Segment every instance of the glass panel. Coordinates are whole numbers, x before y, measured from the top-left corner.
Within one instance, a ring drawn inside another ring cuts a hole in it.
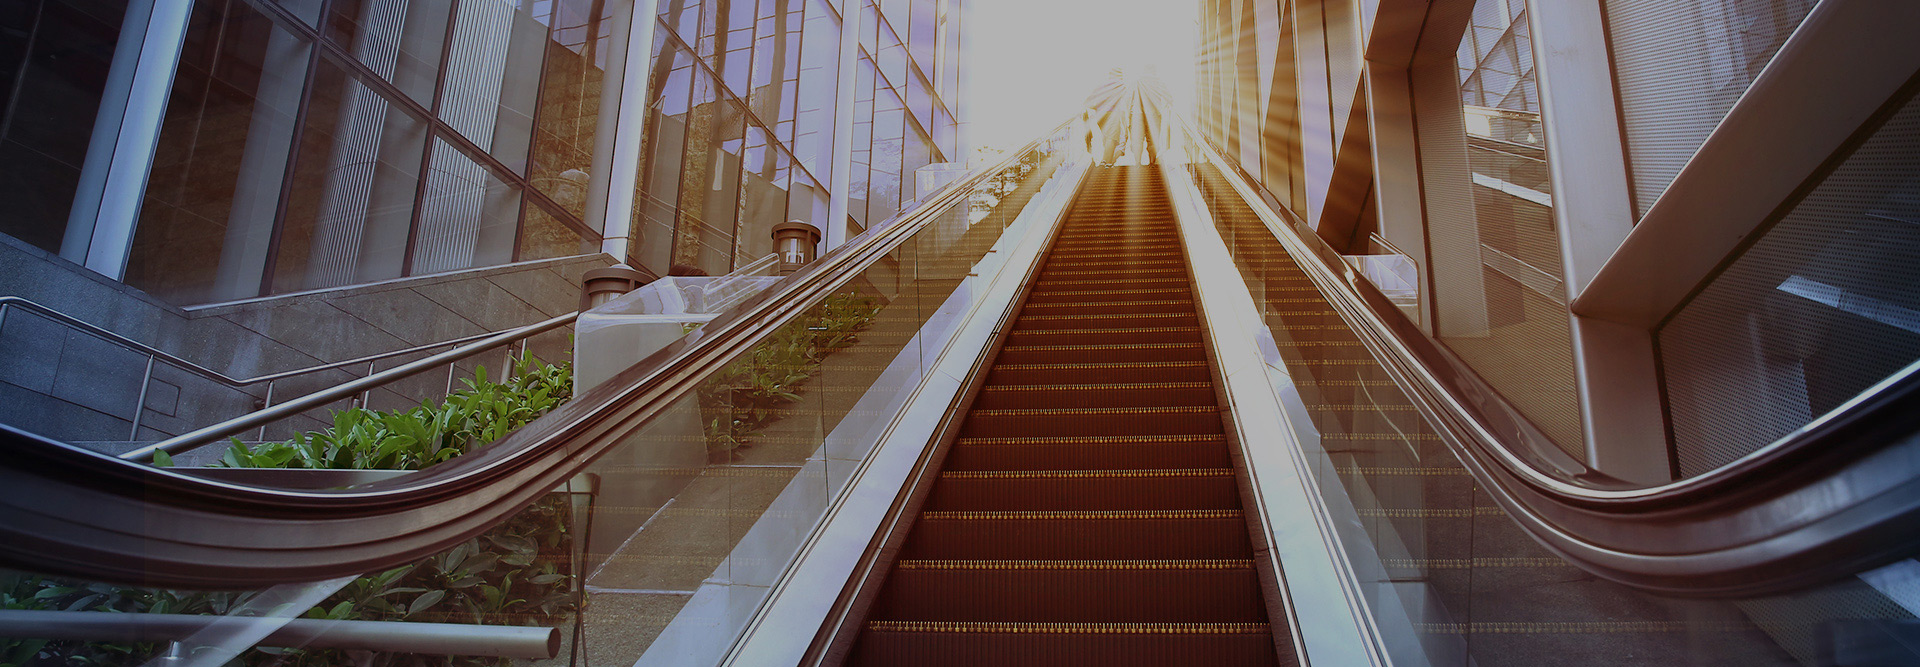
[[[1577,569],[1534,541],[1481,489],[1267,228],[1211,166],[1202,165],[1193,174],[1220,232],[1273,337],[1282,367],[1273,374],[1277,394],[1289,398],[1287,409],[1306,418],[1290,421],[1308,465],[1310,483],[1324,501],[1361,594],[1393,664],[1492,667],[1543,665],[1741,665],[1750,667],[1847,664],[1847,655],[1911,656],[1911,652],[1872,653],[1894,647],[1872,633],[1915,617],[1894,592],[1920,572],[1913,560],[1790,596],[1725,602],[1662,598],[1622,587]],[[1293,233],[1312,235],[1302,224]]]
[[[1436,11],[1449,15],[1429,23],[1429,39],[1447,26],[1459,31],[1457,51],[1428,51],[1417,58],[1412,78],[1418,104],[1424,191],[1426,195],[1436,331],[1440,338],[1558,445],[1576,457],[1585,458],[1585,445],[1578,403],[1558,233],[1553,221],[1553,204],[1525,5],[1517,0],[1479,0],[1471,6]]]
[[[737,97],[750,93],[751,79],[755,41],[755,2],[751,0],[731,0],[718,5],[729,14],[722,18],[725,22],[716,32],[714,48],[718,56],[712,63],[720,74],[730,95]]]
[[[680,163],[685,151],[686,134],[691,109],[690,98],[694,67],[692,54],[676,46],[666,46],[667,51],[654,59],[648,123],[643,139],[648,145],[649,153],[645,162],[645,176],[635,203],[636,232],[638,236],[636,256],[648,267],[669,267],[675,236],[678,196],[681,179]]]
[[[669,29],[676,32],[684,39],[691,39],[697,36],[699,18],[702,5],[701,0],[659,0],[658,5],[658,15],[662,23]]]
[[[916,127],[910,125],[907,129],[904,145],[902,189],[900,196],[903,202],[917,202],[922,200],[924,194],[931,194],[921,192],[918,174],[919,169],[931,163],[936,149],[928,137]]]
[[[107,94],[127,3],[123,0],[87,2],[73,1],[40,2],[37,10],[22,4],[0,14],[0,30],[9,36],[0,42],[0,199],[7,202],[9,214],[0,218],[0,232],[55,254],[61,252],[71,210],[98,115],[110,118],[100,107]],[[71,245],[82,254],[89,239],[75,238]],[[137,26],[126,39],[136,38],[141,31]],[[124,56],[120,60],[131,65],[133,58]],[[126,47],[137,52],[137,42]]]
[[[534,110],[539,97],[542,57],[546,51],[548,26],[532,14],[505,0],[466,0],[458,4],[438,114],[445,123],[516,172],[524,174]]]
[[[243,2],[196,2],[169,100],[124,282],[170,302],[188,304],[259,296],[296,121],[312,45],[281,28]]]
[[[749,126],[740,179],[740,209],[734,261],[736,266],[743,265],[773,252],[771,230],[774,225],[785,221],[788,196],[786,190],[791,173],[791,159],[769,143],[767,133],[757,126]]]
[[[869,209],[870,189],[869,185],[870,167],[873,159],[874,123],[875,118],[874,89],[877,73],[870,59],[863,56],[860,60],[860,68],[856,75],[855,90],[858,95],[854,109],[851,166],[848,189],[850,221],[863,230],[870,225]]]
[[[393,2],[389,0],[337,0],[329,11],[326,37],[339,45],[376,74],[400,88],[408,97],[423,105],[431,105],[439,70],[452,0],[420,0],[412,2]]]
[[[697,268],[708,276],[729,272],[737,204],[739,162],[744,123],[741,111],[737,105],[720,97],[716,82],[701,72],[695,72],[695,101],[687,133],[688,139],[681,171],[679,213],[673,263]]]
[[[521,227],[516,260],[521,261],[571,256],[598,251],[598,246],[583,238],[578,231],[541,207],[529,202]]]
[[[1679,474],[1690,476],[1716,469],[1803,426],[1920,358],[1920,257],[1920,103],[1910,99],[1774,225],[1680,309],[1657,332]]]
[[[330,60],[323,60],[317,73],[282,230],[276,247],[273,292],[284,292],[368,282],[397,277],[402,273],[427,132],[425,124],[347,74]]]
[[[456,149],[442,138],[435,137],[425,190],[413,243],[411,274],[417,275],[511,262],[520,208],[520,192]]]
[[[936,74],[935,65],[935,48],[938,26],[936,22],[936,13],[941,0],[913,0],[911,10],[912,16],[911,25],[908,29],[912,59],[919,70],[926,76],[930,78]]]
[[[803,41],[803,50],[795,134],[791,145],[796,158],[809,173],[826,179],[826,156],[830,152],[837,81],[836,70],[838,43],[838,24],[824,4],[824,0],[811,0],[808,6]]]
[[[609,67],[617,73],[626,63],[612,60],[627,39],[623,16],[631,10],[630,1],[598,2],[591,0],[557,0],[541,20],[552,27],[547,44],[532,162],[528,175],[531,187],[544,193],[569,214],[597,230],[605,221],[588,215],[589,184],[597,170],[611,159],[611,155],[595,155],[600,126],[612,120],[600,118],[603,111],[611,112],[609,102],[619,98],[620,77],[607,77]],[[611,150],[611,146],[598,149],[604,153]]]
[[[975,291],[958,289],[1058,162],[1037,156],[997,180],[1014,192],[1004,197],[957,202],[901,246],[703,381],[697,393],[677,400],[663,414],[625,436],[624,444],[592,466],[602,481],[589,546],[584,651],[589,664],[714,664],[763,601],[768,591],[897,413],[955,323],[935,318],[936,312],[961,312]],[[972,207],[990,222],[973,222]],[[913,345],[916,334],[932,340]]]
[[[868,191],[869,226],[875,225],[891,217],[900,210],[902,181],[901,172],[904,151],[905,111],[898,97],[892,90],[883,87],[876,90],[876,111],[872,147],[871,181]]]

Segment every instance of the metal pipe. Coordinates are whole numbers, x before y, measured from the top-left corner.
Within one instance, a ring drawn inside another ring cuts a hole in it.
[[[8,295],[0,297],[0,322],[4,322],[4,312],[11,307],[20,307],[57,322],[147,355],[157,357],[163,362],[207,379],[236,388],[334,369],[481,340],[507,332],[488,332],[333,362],[241,379],[235,378],[56,310],[23,297]]]
[[[148,394],[156,358],[152,356],[148,356],[141,384],[135,402],[131,419],[130,441],[137,441],[139,437],[139,432],[145,400]]]
[[[309,619],[278,619],[172,614],[70,611],[0,610],[0,638],[115,642],[174,642],[213,626],[256,622],[284,623],[260,642],[258,646],[296,648],[361,650],[438,655],[460,655],[536,659],[556,658],[561,641],[558,628],[513,626]]]
[[[571,324],[578,317],[578,313],[567,313],[536,324],[500,333],[464,346],[407,363],[381,372],[308,394],[281,404],[196,430],[123,454],[118,458],[135,461],[150,461],[157,450],[176,454],[325,405],[387,383],[411,376],[518,339]]]
[[[263,402],[260,408],[263,410],[272,407],[275,386],[275,382],[268,382]],[[266,424],[262,424],[260,427],[255,439],[261,441],[265,441]]]

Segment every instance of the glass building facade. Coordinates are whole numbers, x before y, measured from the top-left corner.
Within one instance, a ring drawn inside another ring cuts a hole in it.
[[[1351,279],[1381,290],[1455,392],[1445,400],[1480,406],[1508,454],[1548,467],[1589,471],[1597,487],[1680,488],[1789,450],[1793,437],[1831,427],[1844,408],[1909,375],[1920,358],[1920,298],[1915,297],[1920,186],[1920,112],[1913,60],[1860,47],[1896,43],[1911,25],[1846,4],[1790,0],[1602,1],[1448,0],[1402,4],[1287,0],[1201,0],[1195,129],[1246,176],[1311,248],[1343,257]],[[1476,443],[1430,432],[1392,382],[1343,381],[1336,363],[1286,359],[1319,428],[1320,443],[1303,447],[1374,625],[1407,638],[1382,647],[1394,664],[1497,665],[1589,660],[1616,665],[1654,655],[1658,664],[1836,664],[1827,628],[1859,622],[1911,623],[1920,606],[1894,579],[1912,560],[1788,595],[1715,603],[1640,594],[1579,571],[1514,530],[1516,495],[1458,467]],[[1284,272],[1269,273],[1270,289],[1288,290]],[[1384,279],[1374,266],[1408,267]]]
[[[17,205],[0,223],[6,234],[177,305],[206,304],[603,251],[657,276],[675,268],[718,274],[771,252],[771,226],[793,219],[828,228],[827,216],[844,209],[852,231],[885,220],[916,198],[914,171],[960,154],[958,91],[962,0],[898,0],[875,3],[781,0],[33,0],[0,9],[1,153],[5,153],[4,187]]]

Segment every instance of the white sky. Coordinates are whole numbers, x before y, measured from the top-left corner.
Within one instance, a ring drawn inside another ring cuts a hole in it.
[[[1197,10],[1193,0],[967,0],[966,30],[970,41],[971,90],[967,92],[973,145],[1005,149],[1017,147],[1082,109],[1085,96],[1107,80],[1109,68],[1154,65],[1179,110],[1192,108],[1192,79]]]

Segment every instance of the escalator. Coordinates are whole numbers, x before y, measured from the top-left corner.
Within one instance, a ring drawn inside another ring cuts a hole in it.
[[[1276,646],[1216,399],[1170,204],[1156,176],[1143,166],[1098,169],[1076,199],[944,463],[847,663],[853,665],[1029,665],[1276,664]]]
[[[338,488],[284,488],[135,465],[6,428],[0,435],[0,558],[7,567],[52,575],[43,588],[84,600],[91,585],[166,600],[170,589],[199,589],[232,617],[276,609],[284,618],[219,639],[234,651],[302,629],[284,614],[388,595],[365,584],[390,568],[439,567],[444,579],[509,603],[530,574],[502,566],[524,542],[496,530],[572,499],[572,527],[532,551],[570,550],[570,565],[530,576],[571,585],[571,664],[1622,664],[1898,664],[1916,623],[1904,581],[1880,576],[1919,550],[1920,489],[1901,462],[1920,448],[1920,375],[1903,373],[1769,449],[1712,474],[1651,488],[1624,483],[1572,461],[1407,321],[1390,302],[1206,144],[1162,122],[1153,104],[1125,95],[1103,107],[1108,146],[1155,144],[1156,165],[1103,166],[1071,124],[981,170],[492,446],[417,473]],[[375,605],[387,623],[435,623],[485,635],[480,614],[450,615],[429,592],[403,588]],[[1271,397],[1263,406],[1242,392],[1250,380]],[[561,640],[543,635],[526,640],[554,654]],[[1229,350],[1235,334],[1267,356]],[[324,579],[340,594],[299,588]]]

